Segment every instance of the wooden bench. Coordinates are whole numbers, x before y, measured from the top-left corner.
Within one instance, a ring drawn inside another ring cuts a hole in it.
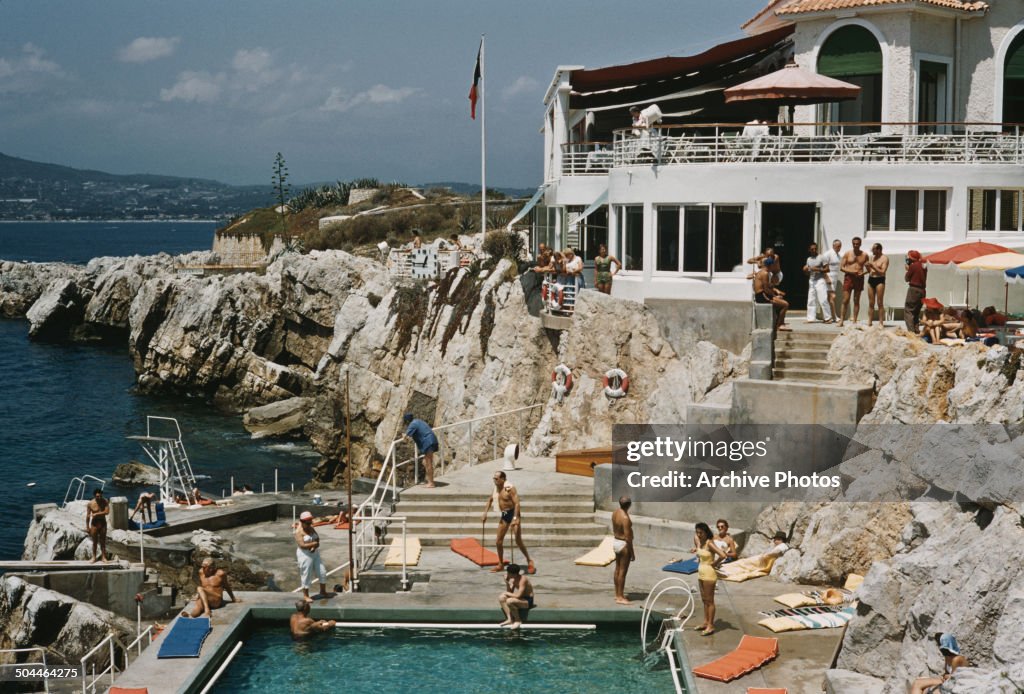
[[[561,473],[592,477],[594,476],[593,469],[596,465],[613,463],[613,454],[611,446],[606,448],[599,448],[563,451],[556,454],[556,471]]]

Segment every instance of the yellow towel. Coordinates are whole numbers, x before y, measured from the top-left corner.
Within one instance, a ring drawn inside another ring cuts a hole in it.
[[[774,600],[790,608],[795,608],[800,607],[818,605],[817,601],[809,596],[802,593],[791,593],[775,597]]]
[[[776,633],[791,631],[804,630],[809,628],[800,622],[788,617],[765,618],[757,623]]]
[[[403,553],[403,545],[401,537],[392,538],[384,564],[387,567],[398,567],[402,566]],[[418,565],[422,549],[421,544],[419,539],[415,537],[407,537],[405,545],[405,560],[406,566],[414,566]]]
[[[856,591],[864,581],[864,576],[850,573],[847,577],[846,581],[843,587],[847,590],[851,591]]]
[[[586,566],[606,566],[615,560],[613,548],[614,537],[610,536],[606,536],[602,541],[598,547],[575,560],[575,564]]]
[[[719,575],[725,580],[736,582],[740,582],[769,575],[777,557],[773,556],[757,555],[723,565],[718,570]]]

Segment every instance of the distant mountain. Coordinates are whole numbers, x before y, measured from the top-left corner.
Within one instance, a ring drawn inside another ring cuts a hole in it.
[[[438,188],[448,188],[454,193],[464,195],[476,195],[480,193],[481,187],[479,184],[473,184],[462,182],[457,182],[445,181],[420,184],[418,187],[423,189]],[[536,188],[524,188],[498,187],[490,186],[487,190],[494,190],[513,198],[530,197],[536,192]]]
[[[0,153],[0,220],[140,219],[189,219],[230,218],[254,208],[272,205],[272,190],[270,186],[234,186],[207,179],[144,174],[119,175],[21,159]]]

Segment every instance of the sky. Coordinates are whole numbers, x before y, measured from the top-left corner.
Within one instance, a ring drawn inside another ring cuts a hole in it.
[[[209,178],[235,184],[269,184],[276,152],[284,154],[293,183],[371,178],[409,183],[480,180],[480,117],[470,120],[468,95],[480,36],[486,34],[485,72],[488,186],[533,187],[541,179],[543,96],[558,65],[608,66],[668,55],[688,55],[742,35],[738,26],[758,11],[767,0],[677,0],[655,4],[588,0],[297,0],[289,3],[267,0],[99,0],[0,0],[0,152],[28,159],[123,174],[148,173]]]

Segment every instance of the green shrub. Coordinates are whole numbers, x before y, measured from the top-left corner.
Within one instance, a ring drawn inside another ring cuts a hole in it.
[[[496,260],[508,258],[517,264],[525,249],[525,242],[520,234],[503,230],[489,232],[485,237],[482,246],[482,250]]]

